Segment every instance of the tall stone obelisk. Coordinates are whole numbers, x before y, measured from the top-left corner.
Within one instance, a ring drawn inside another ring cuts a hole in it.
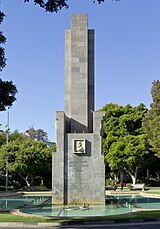
[[[104,157],[102,147],[102,128],[104,112],[100,111],[94,111],[94,30],[88,29],[88,16],[84,14],[73,14],[71,22],[71,29],[65,31],[65,75],[64,79],[65,83],[65,107],[64,112],[56,112],[56,141],[57,151],[53,155],[52,171],[53,171],[52,182],[53,204],[80,204],[84,203],[93,204],[105,204],[105,178]]]

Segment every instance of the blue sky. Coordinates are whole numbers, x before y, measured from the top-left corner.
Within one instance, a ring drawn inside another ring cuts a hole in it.
[[[1,25],[1,29],[8,40],[5,46],[7,62],[6,68],[0,73],[3,80],[12,80],[17,85],[18,91],[17,100],[9,111],[10,115],[10,125],[11,131],[18,130],[24,133],[29,127],[40,128],[47,132],[50,141],[55,141],[55,131],[54,127],[56,111],[64,111],[64,30],[70,28],[71,13],[84,13],[88,14],[89,20],[89,28],[95,29],[95,110],[96,110],[111,102],[124,106],[127,104],[134,106],[144,103],[148,109],[152,101],[150,91],[153,80],[159,79],[160,73],[160,0],[122,0],[118,2],[107,0],[100,5],[92,3],[91,0],[68,0],[69,9],[64,9],[56,13],[47,13],[38,6],[35,6],[32,1],[24,4],[22,0],[1,0],[1,10],[7,15],[4,21]],[[6,123],[6,112],[0,112],[0,122],[3,130]]]

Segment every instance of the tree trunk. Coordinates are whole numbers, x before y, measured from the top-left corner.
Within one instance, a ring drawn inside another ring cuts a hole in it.
[[[132,179],[132,184],[134,185],[136,182],[136,177],[134,175],[130,174],[130,175]]]
[[[149,179],[149,169],[147,167],[147,179]]]
[[[137,175],[138,169],[137,167],[134,173],[129,172],[131,171],[126,171],[131,177],[133,186],[135,183],[136,185]]]
[[[25,179],[25,177],[24,177],[19,173],[18,173],[20,176],[26,183],[29,188],[30,184],[28,180],[28,174]]]

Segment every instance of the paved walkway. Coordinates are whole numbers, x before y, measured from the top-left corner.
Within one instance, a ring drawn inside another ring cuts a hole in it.
[[[62,223],[52,223],[34,222],[0,222],[0,228],[55,228],[63,228],[67,227],[68,228],[72,228],[77,226],[78,227],[90,225],[90,228],[92,228],[91,226],[96,224],[97,225],[111,225],[126,224],[131,223],[129,224],[138,223],[144,223],[155,222],[160,223],[160,218],[151,218],[153,219],[148,219],[130,220],[121,220],[103,221],[88,221],[74,222],[66,223],[68,222]]]

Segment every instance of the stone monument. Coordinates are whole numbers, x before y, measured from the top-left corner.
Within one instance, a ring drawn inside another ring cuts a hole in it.
[[[65,31],[65,75],[64,79],[65,83],[65,106],[64,111],[56,111],[56,142],[57,150],[53,153],[52,172],[52,200],[53,204],[105,204],[105,176],[104,157],[102,147],[102,128],[104,112],[102,111],[94,111],[94,30],[88,28],[88,16],[84,14],[73,14],[71,22],[71,29]]]

